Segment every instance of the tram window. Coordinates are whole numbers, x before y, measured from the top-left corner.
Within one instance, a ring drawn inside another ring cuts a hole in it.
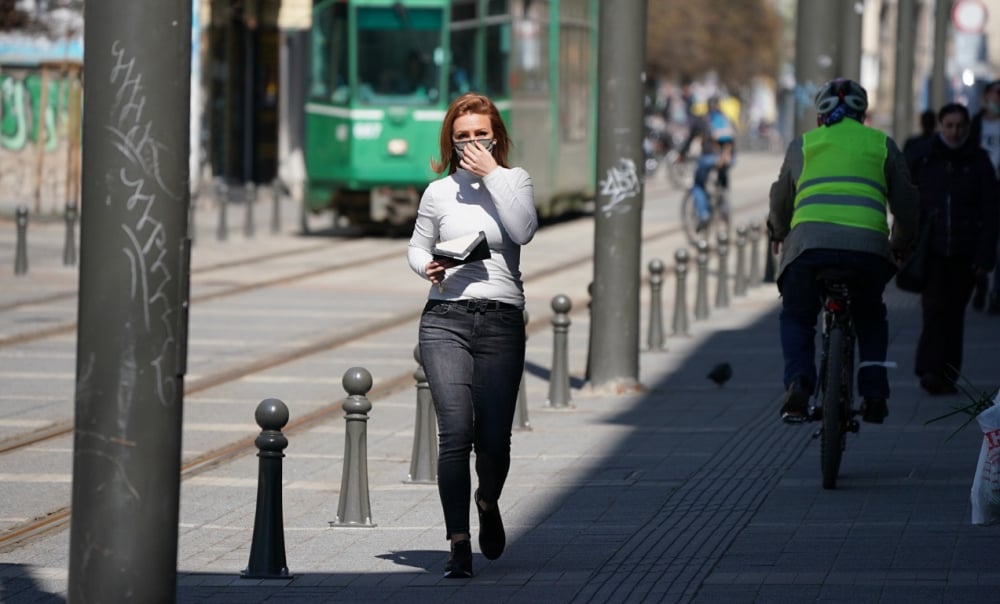
[[[439,95],[440,66],[432,59],[440,50],[443,19],[442,11],[435,9],[407,9],[401,8],[363,8],[358,11],[357,53],[358,61],[359,95],[362,102],[373,103],[429,104],[436,101]]]
[[[316,11],[311,34],[312,48],[309,95],[312,99],[327,102],[346,102],[348,95],[347,81],[348,77],[347,49],[348,39],[346,25],[346,5],[342,3],[332,3]]]
[[[560,116],[563,136],[566,141],[584,140],[587,135],[589,118],[588,100],[590,52],[588,31],[582,27],[565,27],[561,27],[560,55]]]
[[[486,89],[489,95],[506,96],[510,93],[509,87],[510,45],[510,27],[507,23],[502,25],[491,26],[486,29],[486,51],[485,74]]]

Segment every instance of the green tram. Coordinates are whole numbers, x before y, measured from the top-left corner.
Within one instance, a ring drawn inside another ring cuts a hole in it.
[[[308,232],[309,216],[332,211],[336,228],[402,235],[410,230],[423,189],[434,177],[429,161],[437,155],[440,126],[449,102],[462,93],[475,90],[489,95],[501,110],[513,140],[511,164],[525,167],[532,176],[539,216],[545,219],[580,210],[593,198],[596,137],[596,49],[597,0],[319,0],[314,5],[309,72],[305,101],[305,159],[307,179],[302,226]]]

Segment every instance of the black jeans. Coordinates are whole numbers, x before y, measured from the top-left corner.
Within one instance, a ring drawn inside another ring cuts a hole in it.
[[[437,417],[439,435],[438,488],[443,508],[448,539],[453,534],[469,533],[471,479],[470,474],[470,453],[474,448],[480,498],[488,503],[499,500],[509,469],[511,432],[520,382],[523,375],[526,339],[523,311],[515,306],[488,301],[430,302],[425,306],[419,329],[419,349]]]
[[[811,249],[804,252],[785,268],[778,284],[782,297],[782,309],[779,318],[781,340],[785,364],[784,383],[786,388],[796,379],[801,379],[810,395],[815,388],[817,375],[815,346],[817,319],[822,307],[823,293],[815,275],[823,268],[851,269],[865,276],[860,288],[851,292],[852,316],[858,343],[859,362],[885,363],[888,344],[887,311],[883,299],[884,288],[894,271],[894,266],[880,256],[854,251],[826,249]],[[886,367],[879,365],[871,365],[857,370],[857,390],[862,397],[886,398],[890,395]]]
[[[915,364],[915,375],[935,374],[953,382],[961,369],[963,352],[965,311],[973,290],[975,278],[971,260],[928,255],[926,269],[926,285],[921,295],[922,317],[922,330],[918,342]]]

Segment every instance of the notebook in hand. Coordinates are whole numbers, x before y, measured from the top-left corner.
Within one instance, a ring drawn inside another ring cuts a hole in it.
[[[432,250],[432,256],[451,259],[461,264],[481,260],[491,257],[491,253],[483,231],[482,231],[446,241],[439,242]]]

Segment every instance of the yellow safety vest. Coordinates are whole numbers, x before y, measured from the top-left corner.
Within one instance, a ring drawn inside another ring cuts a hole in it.
[[[873,230],[888,235],[887,206],[887,185],[884,170],[887,155],[886,134],[865,126],[849,117],[835,125],[815,129],[803,135],[803,168],[796,184],[796,192],[791,227],[803,222],[822,222]]]

